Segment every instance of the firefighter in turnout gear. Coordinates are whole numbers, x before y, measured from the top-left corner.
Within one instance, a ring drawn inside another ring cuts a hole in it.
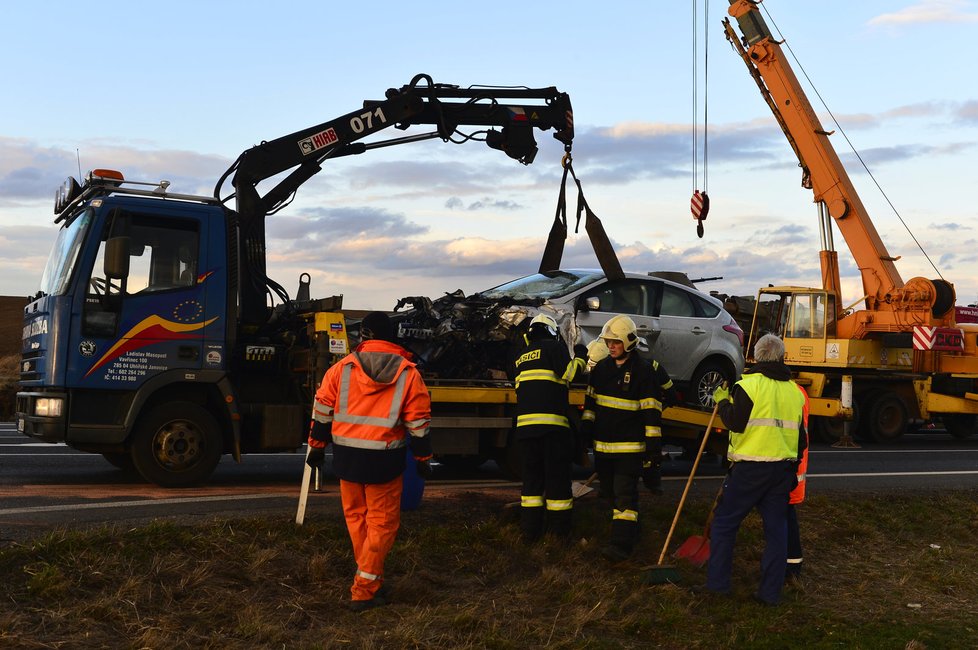
[[[355,350],[328,369],[315,396],[307,462],[314,467],[322,464],[326,445],[333,444],[333,471],[340,480],[341,500],[357,566],[351,590],[351,610],[358,611],[386,604],[383,569],[386,556],[393,545],[400,522],[400,504],[408,445],[416,461],[418,472],[423,478],[430,478],[431,443],[428,436],[430,420],[430,398],[420,373],[404,348],[394,343],[393,326],[384,312],[371,312],[362,320],[361,331],[362,342]]]
[[[575,357],[571,359],[566,346],[559,338],[557,323],[549,316],[541,314],[532,319],[527,336],[528,345],[515,361],[517,406],[516,436],[522,452],[521,531],[526,542],[536,541],[547,531],[560,538],[570,537],[573,502],[571,483],[571,471],[574,443],[567,414],[569,406],[568,385],[585,367],[586,350],[583,345],[575,345]]]
[[[653,371],[652,365],[638,356],[637,348],[638,339],[634,322],[628,316],[618,315],[607,321],[600,335],[609,349],[609,356],[599,361],[590,374],[582,421],[585,437],[593,440],[595,463],[603,496],[611,500],[612,510],[611,538],[601,551],[606,558],[615,562],[629,558],[634,548],[639,534],[638,483],[645,463],[658,465],[661,460],[661,432],[662,388]]]

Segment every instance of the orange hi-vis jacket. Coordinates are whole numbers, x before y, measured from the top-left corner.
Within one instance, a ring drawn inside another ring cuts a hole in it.
[[[797,471],[797,486],[793,489],[789,495],[789,504],[797,504],[803,502],[805,497],[807,466],[808,468],[808,444],[806,444],[799,460]],[[808,430],[810,403],[809,397],[805,389],[801,385],[797,386],[804,396],[803,418],[803,422],[805,433],[809,441]]]
[[[427,460],[432,456],[429,435],[431,411],[430,398],[420,373],[408,357],[409,353],[397,344],[380,340],[369,340],[360,344],[356,350],[328,369],[316,394],[312,417],[315,421],[327,425],[329,432],[326,440],[310,437],[309,446],[320,447],[333,442],[333,472],[342,480],[369,484],[390,482],[404,471],[406,459],[405,447],[409,445],[416,460]]]

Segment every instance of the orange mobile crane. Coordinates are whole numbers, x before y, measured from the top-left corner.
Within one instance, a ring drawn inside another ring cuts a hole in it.
[[[812,190],[819,211],[822,287],[816,288],[773,286],[760,290],[748,343],[748,355],[761,332],[777,332],[785,341],[787,364],[798,373],[813,397],[837,397],[843,389],[843,377],[852,376],[853,410],[858,434],[877,441],[890,441],[902,435],[911,421],[940,419],[949,433],[964,438],[976,432],[978,408],[978,326],[955,323],[955,290],[950,282],[916,277],[904,282],[868,214],[834,148],[790,66],[753,0],[729,0],[728,14],[737,20],[739,35],[727,18],[723,22],[728,39],[742,58],[798,158],[802,171],[802,186]],[[842,306],[838,253],[833,249],[832,222],[839,228],[861,273],[863,289],[862,309]],[[815,430],[825,439],[837,439],[841,432],[840,421],[817,417]]]

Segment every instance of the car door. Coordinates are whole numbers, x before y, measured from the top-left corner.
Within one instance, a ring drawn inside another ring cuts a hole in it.
[[[661,300],[657,313],[660,332],[652,351],[654,358],[663,364],[672,377],[681,380],[689,380],[699,362],[709,353],[712,336],[713,319],[703,317],[697,308],[695,295],[684,288],[661,282]]]
[[[658,318],[653,315],[659,300],[658,292],[661,283],[640,279],[627,278],[619,281],[604,282],[582,293],[578,300],[577,323],[581,329],[586,343],[598,337],[605,323],[613,317],[620,314],[628,315],[635,322],[638,335],[645,339],[648,348],[654,348],[660,333]],[[599,306],[597,309],[585,309],[581,308],[592,298],[597,298]],[[649,356],[648,351],[643,351],[643,356]]]

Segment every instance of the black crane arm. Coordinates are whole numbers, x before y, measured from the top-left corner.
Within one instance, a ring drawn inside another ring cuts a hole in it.
[[[273,284],[265,274],[265,218],[286,204],[299,187],[321,170],[322,163],[329,158],[362,153],[369,149],[435,138],[460,143],[472,139],[482,139],[491,147],[524,164],[532,163],[537,150],[533,129],[555,130],[554,136],[569,152],[573,139],[573,115],[569,96],[553,87],[541,88],[475,86],[467,88],[433,82],[430,76],[419,73],[404,87],[386,90],[385,100],[369,100],[359,109],[334,119],[258,145],[244,151],[220,179],[215,189],[215,197],[222,201],[236,199],[240,260],[240,317],[246,323],[261,323],[267,317],[266,292]],[[433,125],[435,130],[429,133],[367,143],[359,141],[389,127],[405,130],[415,125]],[[258,188],[259,183],[289,170],[293,170],[262,195]],[[472,134],[462,134],[457,129],[462,126],[499,127]],[[234,194],[221,198],[221,188],[231,175]]]

